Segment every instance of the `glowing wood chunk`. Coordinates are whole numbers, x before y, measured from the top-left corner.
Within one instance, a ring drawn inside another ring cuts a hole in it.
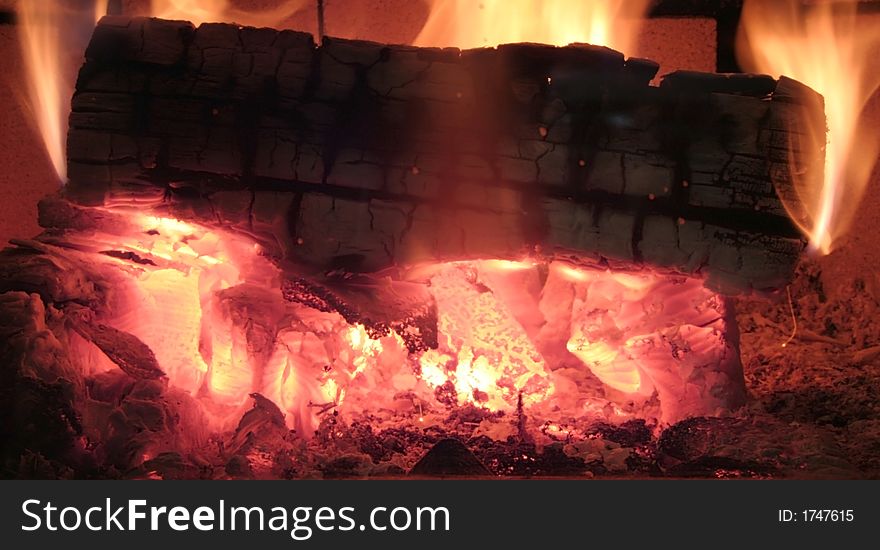
[[[185,273],[172,268],[144,272],[137,280],[137,306],[117,324],[118,328],[126,328],[150,347],[173,385],[194,395],[201,385],[208,368],[199,350],[199,344],[202,321],[198,273]]]
[[[613,346],[601,341],[593,342],[582,334],[581,327],[577,327],[573,330],[572,337],[567,344],[567,349],[576,356],[605,384],[615,389],[629,393],[638,392],[642,386],[641,376],[636,366],[629,361],[625,360],[619,361],[619,352]]]
[[[287,425],[308,438],[318,423],[319,406],[329,403],[334,403],[338,397],[338,387],[325,367],[332,362],[321,339],[315,333],[293,331],[280,332],[276,341],[276,346],[263,371],[263,384],[261,392],[275,403],[285,412]]]
[[[212,398],[217,402],[228,405],[237,406],[243,404],[252,390],[254,378],[254,372],[248,352],[247,340],[242,327],[237,326],[228,319],[216,319],[210,325],[211,356],[207,387]]]
[[[599,270],[576,269],[555,263],[550,270],[548,287],[560,289],[569,281],[567,292],[571,297],[570,335],[565,347],[584,364],[606,386],[623,393],[650,396],[655,390],[660,402],[661,420],[671,422],[690,415],[711,414],[717,410],[734,408],[744,401],[744,388],[734,329],[729,326],[733,321],[722,298],[705,288],[698,279],[656,274],[650,272],[625,274]]]
[[[627,404],[631,415],[648,415],[663,422],[734,408],[743,402],[744,388],[733,320],[723,298],[706,289],[700,279],[656,273],[648,270],[618,272],[557,262],[484,260],[419,265],[408,284],[424,284],[437,311],[438,348],[412,353],[398,333],[392,331],[383,336],[361,324],[350,324],[341,314],[283,300],[276,270],[251,243],[193,225],[148,217],[150,230],[133,234],[121,244],[123,250],[138,251],[137,266],[127,268],[136,289],[131,305],[113,323],[137,336],[152,349],[172,384],[200,400],[216,428],[228,429],[249,403],[249,393],[259,392],[285,412],[287,425],[308,438],[328,411],[354,415],[411,410],[472,404],[494,410],[512,410],[520,399],[533,413],[576,416],[603,411],[608,404]],[[655,408],[639,412],[632,408],[632,402]],[[380,301],[386,287],[376,285]]]

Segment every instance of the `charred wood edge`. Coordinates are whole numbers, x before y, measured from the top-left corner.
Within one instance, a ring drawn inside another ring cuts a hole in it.
[[[121,331],[106,325],[78,320],[74,320],[72,324],[74,330],[82,337],[91,342],[96,346],[115,364],[124,372],[135,379],[157,379],[165,375],[158,362],[152,349],[137,337],[129,333]]]
[[[438,345],[437,312],[436,304],[432,297],[428,296],[426,302],[410,309],[401,311],[389,306],[383,313],[384,318],[380,319],[374,314],[367,313],[354,301],[347,300],[343,293],[333,289],[322,283],[305,277],[287,276],[280,287],[284,300],[301,304],[319,311],[339,313],[349,324],[363,323],[370,338],[376,339],[386,336],[393,331],[400,336],[410,353],[415,353],[429,349],[436,349]],[[382,294],[374,299],[383,299]]]
[[[99,252],[101,254],[118,259],[125,260],[138,264],[145,265],[156,266],[155,262],[147,258],[143,258],[138,254],[131,251],[109,250],[104,250]]]
[[[544,190],[543,197],[596,205],[623,212],[638,213],[642,216],[657,215],[673,218],[680,216],[689,221],[711,224],[725,229],[748,232],[761,232],[792,239],[801,238],[801,233],[788,217],[764,212],[683,204],[674,195],[669,197],[657,197],[649,201],[642,197],[612,193],[601,190],[583,190],[575,191],[552,188]],[[166,188],[169,195],[180,193],[178,186],[170,186],[168,182],[180,183],[209,181],[218,185],[217,190],[248,190],[257,189],[261,191],[292,192],[291,184],[296,183],[296,191],[300,196],[309,193],[362,202],[377,200],[399,201],[407,203],[432,204],[446,208],[487,212],[496,212],[492,207],[485,208],[450,199],[431,199],[373,189],[366,189],[297,181],[259,176],[251,176],[249,185],[243,185],[240,178],[190,170],[176,169],[164,169],[150,172],[149,177],[144,179],[156,186]],[[525,192],[533,190],[534,186],[528,183],[518,184],[510,181],[504,188]]]

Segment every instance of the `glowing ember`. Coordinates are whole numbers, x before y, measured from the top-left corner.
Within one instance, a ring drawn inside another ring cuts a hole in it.
[[[604,384],[619,391],[647,395],[664,384],[669,364],[681,372],[673,373],[674,385],[680,385],[683,391],[689,373],[701,365],[723,362],[725,356],[734,353],[724,340],[724,309],[718,302],[718,298],[700,290],[699,280],[673,279],[583,271],[582,282],[575,291],[571,337],[566,348],[585,363]]]
[[[638,28],[649,2],[645,0],[484,0],[478,2],[467,0],[433,0],[428,21],[414,44],[422,46],[454,46],[462,48],[493,46],[506,43],[530,42],[564,46],[572,43],[585,43],[608,46],[623,52],[632,52]]]
[[[483,404],[493,409],[513,407],[521,391],[524,395],[524,399],[531,403],[541,399],[547,392],[546,372],[543,360],[523,328],[516,320],[504,301],[483,282],[483,272],[493,269],[509,273],[509,263],[482,263],[476,265],[465,263],[442,266],[430,280],[431,291],[437,303],[439,317],[438,330],[442,338],[440,349],[421,360],[422,367],[433,373],[432,378],[437,381],[437,370],[443,371],[448,381],[452,383],[459,401]]]
[[[880,150],[880,143],[874,130],[859,127],[859,116],[867,101],[880,84],[880,73],[868,64],[880,50],[880,34],[877,30],[877,18],[857,15],[857,1],[818,2],[805,7],[800,0],[783,0],[771,2],[753,0],[746,2],[743,10],[739,49],[745,65],[750,69],[775,75],[785,75],[805,83],[824,96],[827,121],[827,148],[825,152],[824,181],[794,181],[795,188],[806,211],[789,212],[810,240],[812,248],[824,254],[831,252],[837,240],[847,231]],[[824,146],[826,137],[825,127],[807,129],[806,139],[814,139]]]
[[[645,272],[617,273],[560,262],[491,260],[421,265],[406,273],[407,284],[425,284],[437,310],[438,347],[410,352],[401,335],[390,331],[384,336],[363,325],[349,323],[340,315],[283,299],[280,287],[284,274],[245,237],[192,223],[125,211],[133,229],[124,235],[100,234],[78,245],[103,252],[106,263],[120,269],[130,282],[122,285],[120,311],[102,322],[133,335],[148,345],[172,385],[199,401],[208,428],[215,431],[232,430],[257,393],[281,408],[289,428],[309,437],[332,410],[348,417],[382,412],[425,421],[435,413],[466,405],[512,414],[521,406],[547,420],[588,415],[617,419],[647,417],[666,422],[737,405],[741,399],[741,378],[735,340],[728,340],[727,313],[722,300],[702,287],[700,280]],[[100,373],[113,367],[92,353],[88,368]],[[93,351],[87,343],[75,340],[84,353]]]

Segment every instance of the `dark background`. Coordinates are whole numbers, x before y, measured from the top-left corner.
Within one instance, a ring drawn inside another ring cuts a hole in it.
[[[0,530],[9,548],[40,547],[153,549],[160,548],[259,548],[346,548],[419,549],[484,548],[488,549],[561,548],[846,548],[878,538],[877,482],[731,481],[531,481],[321,481],[287,482],[162,482],[112,481],[34,482],[4,481],[0,501]],[[315,532],[309,541],[294,541],[287,533],[270,531],[202,532],[192,528],[184,532],[139,530],[135,532],[46,531],[22,532],[22,520],[32,526],[33,520],[21,514],[21,502],[31,497],[61,507],[75,505],[81,509],[103,503],[109,496],[113,508],[127,505],[127,499],[146,499],[148,506],[216,507],[221,498],[230,506],[292,507],[305,506],[357,507],[354,516],[358,523],[367,523],[371,507],[446,506],[450,511],[450,532],[384,531]],[[803,522],[801,510],[806,509],[853,509],[853,522]],[[798,513],[799,522],[780,523],[777,518],[780,507]]]

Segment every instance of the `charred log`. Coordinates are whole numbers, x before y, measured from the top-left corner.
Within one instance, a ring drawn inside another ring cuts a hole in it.
[[[523,44],[468,51],[397,46],[328,38],[317,48],[309,34],[217,24],[193,25],[154,19],[107,17],[97,26],[78,80],[68,138],[70,184],[67,195],[85,204],[148,206],[190,219],[206,220],[252,234],[276,255],[323,270],[375,271],[391,265],[422,261],[487,257],[517,258],[539,249],[542,253],[585,256],[705,275],[710,286],[727,291],[776,289],[786,284],[803,244],[779,197],[792,203],[790,158],[805,177],[821,177],[820,151],[792,144],[802,141],[804,122],[822,118],[821,97],[795,82],[762,76],[672,73],[656,88],[648,85],[658,65],[603,48],[578,44],[562,48]]]
[[[433,297],[423,285],[383,278],[348,274],[344,277],[324,277],[321,282],[301,277],[289,277],[282,285],[282,294],[286,300],[299,303],[323,312],[338,312],[348,323],[364,325],[371,338],[386,336],[392,330],[402,338],[410,352],[414,353],[437,347],[437,310]]]

